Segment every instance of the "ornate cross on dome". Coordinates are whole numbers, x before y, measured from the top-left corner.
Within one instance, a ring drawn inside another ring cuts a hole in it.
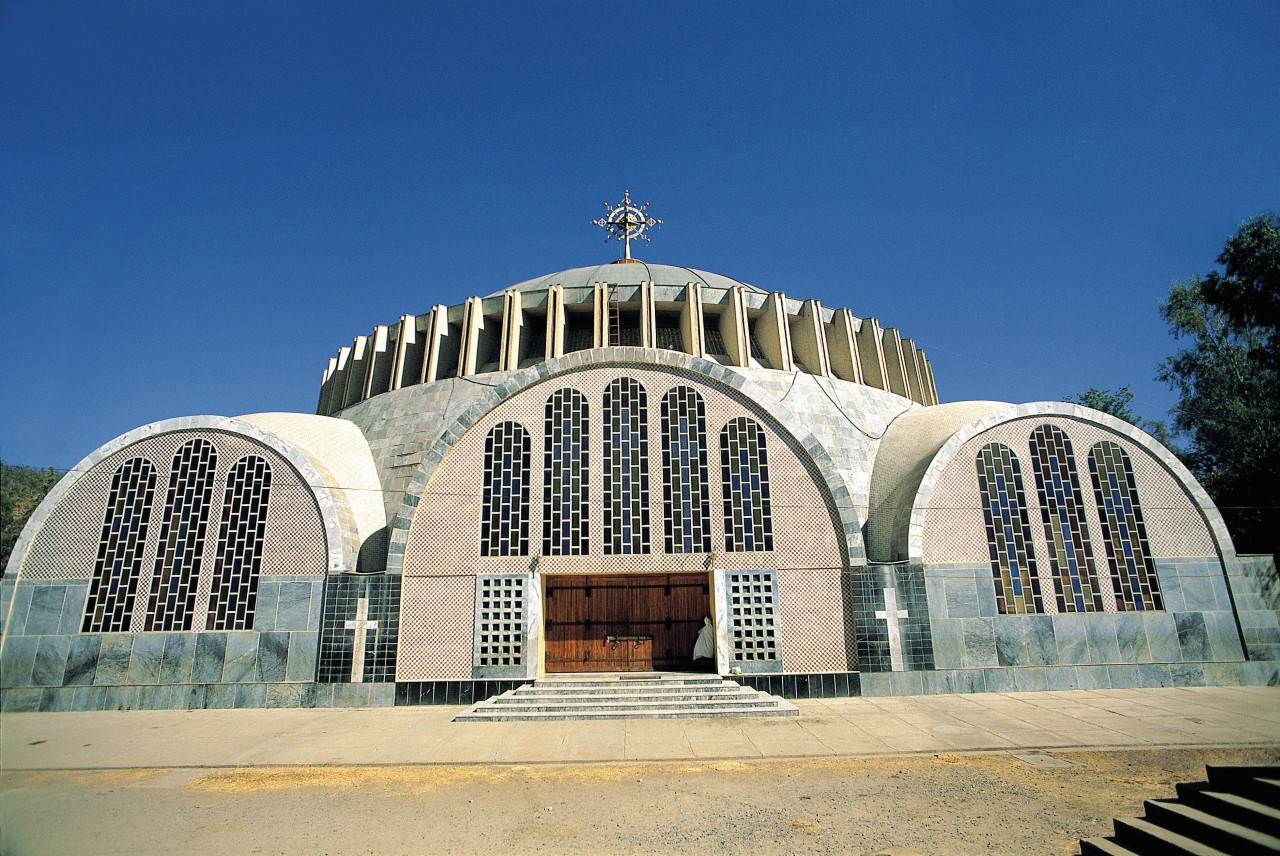
[[[624,261],[631,261],[630,242],[635,239],[651,240],[646,233],[647,228],[660,225],[662,221],[649,216],[646,212],[648,203],[637,206],[630,199],[628,190],[624,190],[624,198],[621,204],[615,206],[604,202],[607,213],[606,217],[593,221],[593,224],[604,228],[609,234],[605,242],[616,239],[624,243]]]

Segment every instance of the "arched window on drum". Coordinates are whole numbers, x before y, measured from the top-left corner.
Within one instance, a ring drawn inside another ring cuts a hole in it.
[[[190,630],[213,490],[213,478],[217,463],[217,455],[210,441],[199,438],[184,443],[173,459],[164,517],[160,531],[146,623],[147,631]]]
[[[483,500],[481,524],[481,556],[523,556],[529,554],[528,521],[529,517],[530,435],[521,424],[508,421],[494,426],[486,437],[484,464]]]
[[[706,553],[712,550],[708,477],[705,405],[701,396],[690,387],[680,386],[672,389],[662,398],[661,407],[664,507],[664,543],[666,553]]]
[[[589,541],[589,518],[587,513],[589,498],[589,458],[588,403],[586,397],[575,389],[566,388],[555,391],[549,398],[545,407],[544,438],[543,555],[587,555]]]
[[[96,562],[81,629],[86,633],[129,631],[135,601],[137,586],[142,567],[157,477],[154,465],[144,458],[133,458],[123,463],[114,473],[104,517]]]
[[[1089,465],[1102,531],[1106,544],[1117,610],[1122,611],[1162,610],[1163,607],[1130,457],[1120,445],[1111,441],[1102,441],[1093,446],[1089,455]]]
[[[1043,613],[1043,605],[1034,548],[1033,533],[1028,513],[1023,479],[1019,460],[1010,447],[996,442],[981,447],[976,460],[979,488],[981,493],[996,596],[997,611],[1001,614]]]
[[[603,511],[604,551],[606,555],[642,554],[650,551],[647,396],[643,386],[633,379],[624,377],[610,383],[604,392],[604,466],[603,481],[604,503]]]
[[[1030,449],[1033,460],[1046,540],[1053,572],[1059,612],[1102,611],[1103,607],[1078,475],[1071,441],[1064,431],[1054,425],[1040,425],[1030,435]]]
[[[250,455],[240,459],[227,475],[206,624],[207,630],[247,630],[253,628],[272,477],[270,466],[263,457]]]
[[[755,421],[745,417],[739,417],[730,421],[722,430],[720,439],[726,552],[773,550],[770,495],[765,433]]]

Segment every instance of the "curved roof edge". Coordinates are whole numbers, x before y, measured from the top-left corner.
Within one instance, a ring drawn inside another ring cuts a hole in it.
[[[606,263],[598,265],[567,269],[520,282],[487,296],[497,296],[508,290],[529,291],[537,290],[557,284],[566,287],[587,287],[599,282],[621,285],[638,285],[643,282],[652,282],[656,285],[673,285],[682,286],[692,282],[699,282],[707,287],[724,288],[739,286],[758,293],[769,293],[765,289],[724,275],[681,266],[635,261],[631,263]]]

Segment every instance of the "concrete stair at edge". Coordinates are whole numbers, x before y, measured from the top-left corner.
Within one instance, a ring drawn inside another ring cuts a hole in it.
[[[745,687],[715,675],[624,673],[620,674],[588,674],[542,679],[475,704],[457,717],[454,721],[607,720],[611,719],[755,716],[798,716],[798,708],[781,698]]]
[[[1181,783],[1176,786],[1177,799],[1145,801],[1145,815],[1141,818],[1119,818],[1114,821],[1115,834],[1109,837],[1081,840],[1081,855],[1125,856],[1131,854],[1192,854],[1196,856],[1215,856],[1219,854],[1280,854],[1280,767],[1252,767],[1208,766],[1208,782]]]

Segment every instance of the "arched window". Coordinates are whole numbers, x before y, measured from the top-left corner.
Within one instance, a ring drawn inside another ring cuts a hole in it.
[[[629,554],[648,553],[650,549],[648,471],[648,442],[647,397],[644,389],[637,381],[624,377],[612,381],[605,390],[604,468],[603,489],[605,496],[603,512],[604,554]]]
[[[183,444],[173,459],[164,519],[161,527],[145,629],[150,631],[190,630],[203,548],[217,458],[213,445],[205,439],[195,439]]]
[[[576,390],[565,387],[552,394],[545,407],[545,431],[543,530],[543,555],[587,555],[589,536],[588,504],[589,500],[588,480],[589,466],[588,402],[584,395]]]
[[[1092,448],[1089,455],[1089,465],[1102,531],[1106,544],[1116,602],[1117,610],[1162,610],[1163,606],[1139,500],[1131,459],[1121,446],[1111,441],[1101,441]]]
[[[680,386],[672,389],[663,397],[661,405],[664,505],[665,549],[667,553],[681,553],[710,552],[712,548],[707,461],[705,405],[701,396],[690,387]]]
[[[1040,505],[1055,583],[1059,612],[1101,611],[1103,608],[1084,510],[1084,506],[1071,441],[1062,430],[1052,425],[1042,425],[1033,431],[1030,438],[1030,449],[1034,463]]]
[[[977,473],[983,504],[996,596],[997,609],[1000,614],[1041,613],[1043,607],[1031,526],[1027,510],[1023,479],[1018,458],[1008,446],[996,442],[982,447],[977,457]]]
[[[206,628],[210,630],[252,630],[255,611],[260,567],[271,483],[271,470],[266,461],[259,456],[248,456],[239,460],[227,475],[214,571],[212,580]]]
[[[769,551],[773,550],[767,452],[764,432],[756,422],[746,417],[739,417],[730,421],[721,432],[721,455],[725,529],[725,550],[730,551]]]
[[[523,426],[514,422],[502,422],[492,428],[486,438],[481,529],[481,556],[523,556],[529,554],[528,521],[529,517],[530,435]]]
[[[154,465],[144,458],[133,458],[122,464],[113,476],[102,528],[92,584],[87,600],[81,632],[116,632],[129,630],[143,558],[157,475]]]

